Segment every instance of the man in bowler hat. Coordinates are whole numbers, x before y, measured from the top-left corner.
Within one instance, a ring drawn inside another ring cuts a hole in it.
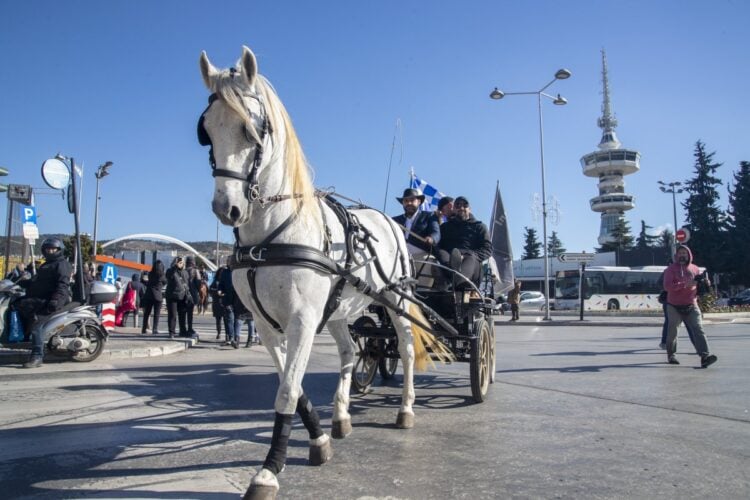
[[[404,232],[409,252],[416,258],[432,251],[432,247],[438,244],[440,237],[440,227],[437,218],[432,212],[420,211],[420,205],[424,202],[425,196],[417,189],[409,188],[404,190],[403,196],[396,198],[403,207],[404,213],[393,218],[397,223],[406,228]]]

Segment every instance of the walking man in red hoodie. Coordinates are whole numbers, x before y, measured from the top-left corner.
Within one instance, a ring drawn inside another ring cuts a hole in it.
[[[675,356],[677,332],[680,322],[684,322],[693,334],[694,345],[697,353],[701,358],[701,367],[706,368],[718,360],[715,355],[710,354],[708,345],[703,328],[701,313],[697,304],[697,287],[699,281],[706,280],[706,285],[710,286],[707,276],[701,274],[700,269],[692,263],[692,254],[688,246],[678,246],[673,264],[669,265],[664,274],[664,288],[667,292],[667,303],[668,331],[666,345],[669,364],[680,364]]]

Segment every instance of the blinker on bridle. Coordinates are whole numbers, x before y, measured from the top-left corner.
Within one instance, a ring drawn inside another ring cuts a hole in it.
[[[217,169],[213,150],[213,144],[204,127],[205,114],[211,106],[219,97],[215,92],[208,97],[208,105],[198,120],[197,129],[198,143],[203,146],[210,146],[209,153],[209,162],[212,167],[212,177],[224,177],[239,180],[247,184],[246,196],[250,202],[261,200],[258,178],[258,172],[263,158],[263,145],[268,134],[272,133],[272,129],[262,101],[260,96],[250,95],[260,103],[262,122],[259,131],[256,131],[260,141],[258,142],[253,139],[243,124],[243,130],[246,140],[251,143],[256,142],[255,154],[247,176],[225,169]],[[245,105],[248,116],[253,117],[250,109]],[[230,71],[232,78],[237,73],[232,67]],[[242,97],[234,91],[239,100],[244,104]]]

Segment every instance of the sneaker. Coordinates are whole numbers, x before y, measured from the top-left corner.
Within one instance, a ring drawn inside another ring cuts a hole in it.
[[[239,345],[237,341],[233,340],[231,343],[231,344],[234,349],[238,349],[239,347]]]
[[[680,364],[675,355],[670,355],[668,358],[668,362],[669,364],[678,365]]]
[[[23,368],[35,368],[40,367],[43,363],[43,355],[39,354],[32,354],[28,361],[24,363]]]
[[[663,342],[659,344],[659,349],[664,350],[666,350],[666,343]]]
[[[715,355],[710,354],[701,358],[701,366],[702,368],[706,368],[717,361],[717,356]]]

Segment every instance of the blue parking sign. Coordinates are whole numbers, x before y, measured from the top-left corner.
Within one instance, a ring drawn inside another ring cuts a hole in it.
[[[36,225],[37,221],[36,210],[35,206],[25,205],[20,205],[22,224],[32,224]]]
[[[111,263],[105,263],[102,269],[102,280],[111,284],[114,285],[115,281],[116,281],[118,272],[116,267]]]

